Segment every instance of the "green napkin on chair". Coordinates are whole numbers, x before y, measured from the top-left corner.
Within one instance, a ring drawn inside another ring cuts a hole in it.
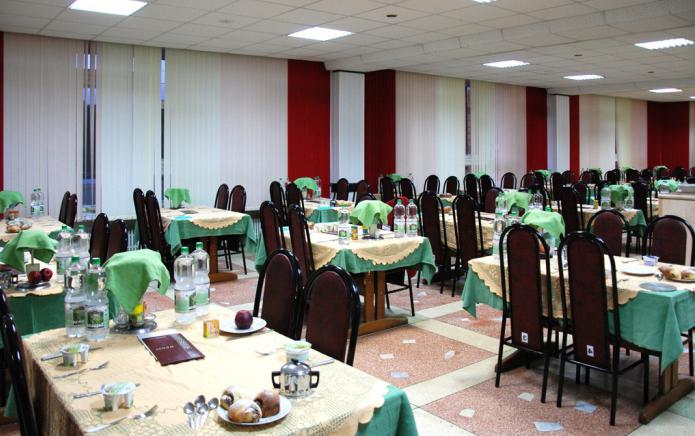
[[[350,212],[350,217],[353,224],[361,224],[367,227],[378,222],[387,223],[387,216],[392,212],[392,207],[382,201],[376,200],[363,200]]]
[[[508,190],[504,192],[508,211],[515,205],[519,208],[527,209],[529,204],[531,200],[532,194],[525,192],[521,192],[514,190]]]
[[[161,260],[160,253],[151,250],[143,249],[144,250],[129,251],[116,254],[106,262],[104,268],[107,274],[106,288],[112,293],[127,312],[131,313],[141,301],[150,283],[155,280],[159,282],[158,292],[165,295],[170,283],[169,272]]]
[[[171,204],[172,208],[176,208],[180,207],[181,203],[185,202],[190,205],[191,201],[189,190],[184,188],[169,188],[164,191],[164,196],[169,199]]]
[[[4,190],[0,192],[0,213],[4,213],[5,209],[16,204],[20,203],[24,204],[24,199],[21,193],[14,191]]]
[[[307,190],[311,190],[315,192],[318,190],[318,187],[315,180],[313,178],[307,177],[301,177],[296,179],[293,183],[301,190],[301,189],[306,188]]]
[[[478,171],[473,173],[476,178],[479,179],[484,175],[487,174],[483,171]]]
[[[625,201],[629,196],[633,194],[633,189],[631,185],[624,184],[626,185],[612,185],[606,186],[610,189],[611,197],[611,201],[614,206],[616,206],[618,201]]]
[[[34,258],[46,263],[50,262],[56,250],[57,245],[57,241],[51,238],[43,231],[30,229],[19,232],[4,248],[0,255],[0,262],[10,266],[22,273],[25,273],[24,252],[28,251],[32,253]]]
[[[666,180],[657,180],[655,183],[655,188],[658,192],[662,186],[668,186],[670,192],[674,192],[678,190],[679,184],[677,181],[669,179],[664,179]]]
[[[521,217],[521,222],[525,224],[530,225],[536,228],[543,228],[545,232],[549,233],[559,241],[560,237],[565,231],[565,225],[562,216],[558,213],[539,210],[529,210]]]
[[[391,179],[394,182],[399,182],[401,181],[403,177],[399,174],[395,173],[391,173],[393,174],[388,174],[387,177]]]
[[[535,171],[536,172],[538,172],[542,174],[543,174],[544,177],[549,180],[551,176],[551,171],[550,171],[546,169],[540,169]]]

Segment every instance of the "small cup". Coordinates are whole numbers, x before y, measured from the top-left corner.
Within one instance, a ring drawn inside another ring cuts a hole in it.
[[[77,367],[80,360],[83,363],[87,363],[88,359],[89,345],[85,343],[79,343],[75,344],[70,344],[63,347],[60,349],[63,359],[63,366]]]
[[[645,255],[641,258],[643,259],[643,265],[653,267],[657,266],[658,261],[659,257],[657,256],[649,255]]]
[[[305,362],[308,360],[309,352],[311,349],[311,343],[303,340],[298,340],[300,341],[295,341],[289,344],[285,345],[286,356],[287,362],[294,360],[301,362]]]
[[[132,407],[134,398],[134,391],[136,387],[134,383],[130,382],[119,382],[115,383],[105,384],[101,386],[101,393],[104,399],[105,407],[104,407],[106,411],[115,411],[120,408],[124,408],[128,409]]]

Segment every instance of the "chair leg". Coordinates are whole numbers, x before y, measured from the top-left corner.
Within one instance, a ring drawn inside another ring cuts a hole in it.
[[[412,281],[410,277],[408,275],[407,279],[408,281],[409,297],[410,295],[411,315],[415,317],[415,312],[414,301],[413,292]],[[407,271],[406,274],[407,276]]]
[[[390,302],[388,289],[388,285],[386,284],[384,285],[386,286],[385,293],[386,305],[387,309],[390,309]]]
[[[585,384],[588,385],[589,385],[590,377],[590,368],[587,367],[586,369],[585,376]]]
[[[506,322],[506,316],[503,315],[502,320],[501,330],[499,342],[498,359],[495,371],[496,371],[495,387],[499,389],[501,375],[502,361],[504,342]]]
[[[547,384],[548,378],[549,369],[550,353],[550,348],[549,350],[550,345],[548,343],[544,358],[544,367],[542,387],[541,398],[541,403],[545,403],[546,399]]]
[[[612,375],[612,380],[611,401],[610,424],[612,426],[616,425],[615,424],[616,409],[617,401],[618,375],[617,368],[616,368]]]
[[[556,405],[558,408],[562,407],[562,399],[564,380],[566,355],[565,354],[565,346],[566,334],[563,334],[563,345],[560,350],[560,366],[559,370],[558,391]]]
[[[459,265],[458,256],[455,260],[454,271],[454,276],[452,280],[452,292],[451,296],[453,297],[455,296],[457,280],[458,278],[459,268],[458,270]]]
[[[418,288],[420,287],[421,275],[421,271],[418,271],[417,276],[417,280],[416,287]]]
[[[246,259],[245,254],[245,250],[244,243],[240,241],[240,243],[242,258],[243,263],[244,273],[246,276],[248,274],[247,269]]]
[[[649,373],[650,369],[649,364],[649,354],[645,352],[642,352],[642,359],[644,366],[643,370],[644,372],[643,385],[644,383],[643,392],[643,404],[647,404],[649,400]]]
[[[575,383],[576,384],[580,384],[581,369],[580,365],[577,364],[576,366]]]
[[[690,329],[688,332],[688,336],[689,356],[689,374],[691,377],[694,375],[693,356],[693,330],[695,329]]]

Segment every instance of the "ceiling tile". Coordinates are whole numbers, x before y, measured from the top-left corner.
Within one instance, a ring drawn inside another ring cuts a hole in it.
[[[365,46],[374,44],[389,40],[386,38],[373,35],[363,34],[358,33],[356,34],[348,35],[339,39],[340,42],[356,45]]]
[[[217,12],[247,16],[261,18],[269,18],[286,12],[292,9],[292,7],[275,3],[253,0],[240,0],[217,11]]]
[[[429,14],[422,12],[404,8],[397,6],[387,6],[359,14],[356,16],[363,18],[370,19],[387,23],[399,23],[417,18],[423,17],[429,15]],[[391,19],[385,16],[391,14],[396,14],[397,16]]]
[[[47,30],[68,32],[76,34],[89,35],[98,35],[104,31],[109,27],[100,25],[83,23],[77,24],[73,22],[53,20],[44,28]]]
[[[100,36],[107,37],[113,39],[120,37],[127,39],[136,39],[144,41],[154,38],[162,33],[161,31],[148,30],[134,29],[115,26],[104,31]]]
[[[439,30],[441,32],[453,36],[461,36],[468,35],[485,32],[494,29],[490,27],[472,23],[467,23],[461,25]]]
[[[71,39],[86,40],[90,40],[94,39],[97,35],[88,34],[73,32],[62,30],[53,30],[45,28],[39,32],[40,35]]]
[[[211,39],[207,40],[202,43],[192,47],[194,50],[197,46],[200,50],[203,46],[212,48],[221,49],[227,51],[237,49],[249,45],[248,43],[242,42],[236,42],[228,40],[216,38]]]
[[[445,15],[449,17],[456,18],[472,23],[476,23],[481,21],[504,17],[509,16],[514,14],[514,12],[504,9],[489,5],[476,5],[448,12]]]
[[[121,27],[145,30],[150,30],[164,32],[168,31],[180,25],[182,23],[168,20],[161,20],[141,17],[131,16],[122,21],[119,25]]]
[[[406,41],[410,41],[414,43],[427,43],[436,41],[440,41],[446,39],[451,39],[451,37],[447,35],[435,32],[426,32],[417,35],[401,38]]]
[[[344,17],[337,14],[333,14],[315,10],[299,8],[273,17],[273,20],[285,22],[315,26],[342,18]]]
[[[610,26],[597,26],[595,27],[552,32],[573,39],[583,40],[586,39],[609,38],[625,34],[625,32]]]
[[[572,4],[546,9],[529,12],[528,15],[545,20],[549,20],[574,16],[596,12],[596,9],[590,7],[579,3]]]
[[[366,31],[363,33],[390,38],[401,38],[418,34],[423,32],[420,30],[397,25],[390,25],[379,28]]]
[[[219,38],[233,41],[237,41],[241,43],[245,42],[247,44],[267,41],[276,37],[276,35],[270,33],[258,32],[241,29],[242,30],[236,30],[226,34]]]
[[[193,4],[197,9],[201,9],[209,11],[213,11],[226,6],[230,4],[235,2],[235,0],[195,0],[193,3],[189,0],[157,0],[156,3],[161,4],[180,7],[189,7]]]
[[[498,18],[481,22],[480,24],[491,27],[500,28],[519,26],[534,23],[540,21],[539,19],[527,15],[517,14],[504,17]]]
[[[4,26],[4,25],[21,27],[34,28],[42,28],[47,25],[51,20],[43,18],[38,18],[23,16],[0,13],[0,26]]]
[[[194,20],[193,23],[205,25],[211,25],[232,28],[240,28],[257,22],[260,19],[251,17],[213,12],[212,12]]]
[[[125,17],[117,15],[97,13],[93,12],[81,11],[69,9],[66,9],[55,18],[62,21],[68,21],[76,23],[83,23],[106,26],[111,26],[123,21]]]
[[[213,38],[230,32],[231,30],[225,27],[213,26],[197,24],[188,23],[180,26],[173,30],[173,32],[180,34]]]
[[[441,13],[455,10],[461,8],[463,2],[460,0],[407,0],[397,4],[399,6],[429,13]]]
[[[441,15],[432,15],[423,17],[400,23],[400,25],[419,29],[429,31],[437,31],[443,28],[449,28],[461,25],[461,21],[453,18],[449,18]]]
[[[290,36],[279,36],[266,41],[266,43],[271,44],[278,45],[289,48],[294,48],[301,47],[313,44],[316,41],[309,40],[309,39],[289,37]]]
[[[291,23],[281,22],[270,20],[263,20],[245,27],[248,30],[264,32],[277,34],[282,35],[287,35],[306,28],[308,26],[304,25]]]
[[[572,4],[573,0],[525,0],[521,1],[517,0],[496,0],[496,6],[518,12],[530,12],[560,6]]]
[[[311,3],[307,8],[332,13],[346,15],[352,15],[383,7],[383,5],[375,1],[369,0],[322,0],[315,3]]]
[[[186,45],[187,46],[195,44],[199,44],[208,39],[207,37],[190,35],[179,34],[172,32],[167,32],[149,41],[151,42],[156,42],[166,44]]]
[[[74,0],[17,0],[18,3],[27,3],[42,4],[55,6],[66,7],[70,5],[70,4],[74,2]]]
[[[649,2],[654,0],[590,0],[584,2],[585,5],[601,10],[607,10],[621,8]]]
[[[667,16],[646,18],[634,21],[610,24],[611,26],[629,32],[644,32],[658,30],[663,30],[683,26],[690,24],[688,21],[669,15]]]
[[[326,23],[325,25],[332,28],[349,31],[355,33],[382,27],[385,25],[381,22],[354,17],[347,17]]]
[[[64,10],[65,8],[58,6],[15,1],[4,0],[0,2],[0,13],[7,15],[20,15],[28,17],[54,19],[58,14]]]
[[[133,14],[134,16],[183,22],[190,21],[205,15],[208,11],[186,7],[187,8],[156,4],[149,4]]]

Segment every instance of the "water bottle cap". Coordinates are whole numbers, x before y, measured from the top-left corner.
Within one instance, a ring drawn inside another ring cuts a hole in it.
[[[71,256],[71,263],[79,263],[80,259],[80,257],[78,256]]]
[[[189,250],[188,247],[184,246],[185,247],[181,247],[181,252],[182,256],[184,254],[189,254]]]
[[[203,248],[203,243],[201,242],[196,242],[196,250],[202,250]]]
[[[63,231],[65,231],[69,228],[68,227],[67,225],[63,225],[62,228]]]
[[[84,230],[84,225],[80,225],[82,224],[78,225],[78,231],[83,232]]]
[[[90,262],[92,264],[90,265],[100,266],[101,262],[101,259],[97,257],[96,258],[92,258]]]

